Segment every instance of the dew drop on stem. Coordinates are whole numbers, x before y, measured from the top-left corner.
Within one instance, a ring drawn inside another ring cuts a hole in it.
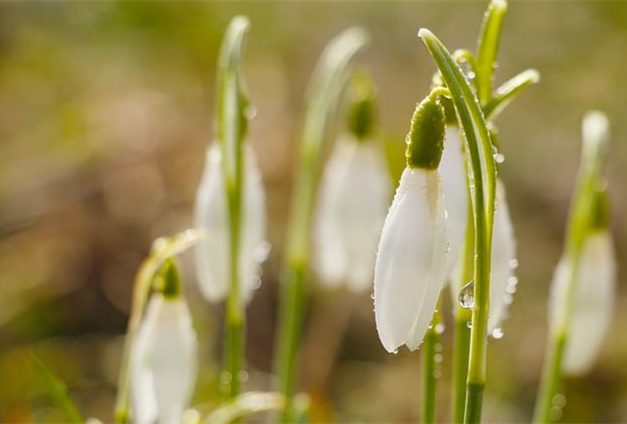
[[[469,283],[462,287],[459,294],[458,299],[460,304],[462,308],[467,309],[472,309],[474,306],[474,280],[471,280]]]

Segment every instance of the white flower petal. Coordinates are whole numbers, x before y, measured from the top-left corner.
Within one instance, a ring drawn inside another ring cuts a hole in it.
[[[230,246],[229,223],[225,186],[221,166],[221,157],[218,143],[214,142],[207,153],[206,163],[201,182],[197,191],[194,220],[194,225],[199,228],[205,228],[209,232],[206,240],[198,244],[195,249],[197,277],[202,292],[209,301],[219,301],[225,298],[229,285],[229,271],[228,267]]]
[[[496,209],[494,217],[494,224],[492,242],[491,265],[490,298],[490,308],[488,324],[488,330],[490,334],[500,326],[507,313],[507,309],[512,300],[512,293],[508,293],[511,287],[515,287],[517,283],[514,273],[516,265],[516,248],[511,218],[506,199],[505,188],[501,181],[497,178],[496,193]]]
[[[345,136],[339,139],[324,173],[320,187],[317,214],[314,231],[315,249],[314,262],[323,283],[334,286],[346,283],[353,291],[363,291],[371,287],[373,268],[377,245],[386,214],[391,188],[381,153],[372,143],[356,141],[354,138]]]
[[[568,324],[568,332],[562,366],[563,372],[570,375],[582,374],[591,368],[601,348],[604,339],[610,325],[613,312],[615,293],[616,266],[613,245],[610,234],[606,231],[600,231],[589,235],[582,249],[579,268],[576,277],[571,314]],[[557,270],[551,293],[551,312],[558,313],[562,312],[559,305],[563,302],[567,280],[567,274],[566,265],[561,262]]]
[[[385,348],[391,352],[408,341],[414,346],[418,338],[422,338],[428,326],[435,308],[435,302],[431,305],[426,305],[434,295],[428,291],[441,289],[442,281],[436,281],[439,276],[433,264],[440,264],[442,259],[433,256],[447,253],[434,250],[440,248],[443,229],[437,228],[444,216],[443,208],[441,204],[441,190],[437,173],[420,169],[405,168],[383,228],[375,265],[375,315],[378,333]]]
[[[244,185],[242,204],[243,215],[242,222],[242,247],[240,253],[240,287],[244,301],[250,301],[254,289],[258,288],[261,263],[266,260],[269,250],[269,245],[266,239],[266,215],[265,194],[262,182],[261,173],[254,152],[247,143],[244,153],[245,164]]]
[[[230,280],[230,237],[228,209],[224,181],[221,168],[221,157],[218,144],[214,143],[208,152],[205,170],[197,192],[195,215],[195,226],[207,229],[209,237],[196,247],[196,262],[197,276],[202,292],[209,301],[221,301],[227,296]],[[253,288],[257,287],[259,279],[260,263],[267,257],[268,245],[265,239],[266,216],[265,207],[265,197],[259,168],[252,148],[246,143],[244,150],[244,166],[242,203],[240,264],[240,287],[243,301],[250,301]]]
[[[154,405],[158,412],[158,422],[163,423],[180,422],[182,415],[190,400],[195,383],[197,364],[197,341],[188,308],[183,298],[169,299],[158,294],[151,297],[145,318],[139,331],[131,361],[132,369],[141,371],[132,373],[131,389],[134,402],[135,422],[139,423],[154,422]],[[147,374],[152,374],[151,378],[147,378]]]
[[[444,198],[444,203],[447,214],[447,229],[449,244],[449,251],[447,265],[447,278],[452,280],[455,269],[461,267],[462,254],[466,233],[469,205],[466,176],[466,167],[461,136],[457,127],[446,127],[444,147],[440,164],[438,170],[442,183]],[[458,284],[458,281],[453,280],[454,284]],[[456,303],[457,293],[454,293]]]

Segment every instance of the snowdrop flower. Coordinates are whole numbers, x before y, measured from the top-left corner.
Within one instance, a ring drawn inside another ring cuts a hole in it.
[[[445,125],[443,108],[437,100],[428,97],[416,107],[408,136],[407,163],[383,227],[375,264],[374,295],[376,326],[383,346],[390,352],[395,352],[403,343],[412,351],[419,347],[430,324],[445,277],[447,245],[446,224],[441,185],[437,169],[441,156]]]
[[[216,302],[224,300],[229,292],[230,276],[229,266],[230,260],[230,241],[229,216],[226,191],[222,168],[222,156],[217,141],[208,150],[205,169],[197,192],[194,221],[196,227],[205,228],[210,236],[195,248],[197,277],[202,292],[208,301]],[[242,202],[240,255],[239,262],[240,292],[244,301],[249,301],[253,291],[259,284],[260,263],[264,261],[267,255],[268,247],[265,237],[266,218],[265,209],[265,198],[260,173],[253,150],[249,145],[245,143],[243,155],[244,168]]]
[[[463,149],[463,143],[457,126],[447,126],[445,134],[445,139],[441,161],[438,169],[442,184],[444,195],[444,202],[447,213],[447,224],[449,243],[449,252],[447,264],[447,277],[457,284],[458,280],[453,273],[461,268],[462,252],[466,235],[469,208],[469,204],[466,172],[466,162]]]
[[[447,276],[455,284],[459,284],[459,274],[463,265],[462,260],[462,253],[466,234],[469,209],[469,203],[466,178],[466,167],[462,142],[458,127],[451,126],[446,129],[446,135],[441,162],[438,169],[442,182],[445,208],[447,212],[447,229],[450,249],[447,264]],[[498,330],[507,313],[507,309],[511,301],[517,282],[514,272],[517,265],[515,240],[504,186],[501,180],[497,178],[496,197],[496,207],[493,231],[491,261],[490,306],[488,325],[489,334],[499,334]],[[450,291],[454,302],[458,301],[458,291],[454,289]]]
[[[572,263],[563,257],[558,265],[551,288],[549,310],[550,321],[554,322],[567,311],[563,309],[567,307],[568,286],[572,284],[570,303],[568,314],[566,343],[562,363],[562,369],[565,374],[578,375],[587,372],[592,366],[601,348],[603,341],[611,323],[616,287],[616,263],[613,242],[608,229],[607,206],[604,192],[597,192],[593,217],[592,229],[584,238],[576,269],[571,270]],[[572,283],[568,280],[574,277]]]
[[[371,287],[372,277],[377,245],[386,214],[391,192],[390,183],[384,159],[384,153],[372,138],[373,120],[373,88],[370,79],[364,75],[357,74],[353,83],[354,93],[349,114],[349,124],[350,134],[344,134],[337,140],[322,177],[318,193],[317,207],[313,233],[314,243],[314,266],[317,270],[323,284],[334,287],[346,284],[349,289],[355,292],[363,292]]]
[[[175,266],[171,263],[165,265],[166,289],[161,293],[153,294],[147,306],[146,315],[138,332],[130,359],[131,371],[131,394],[133,421],[138,424],[155,423],[170,423],[181,422],[182,415],[190,400],[195,383],[197,364],[197,337],[192,325],[190,313],[184,298],[179,294],[180,284]]]

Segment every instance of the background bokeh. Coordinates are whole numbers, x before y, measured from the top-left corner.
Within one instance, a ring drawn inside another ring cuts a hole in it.
[[[250,306],[247,345],[250,390],[269,387],[277,298],[277,285],[306,84],[317,57],[327,41],[347,26],[360,25],[372,34],[371,46],[356,60],[371,73],[378,87],[378,120],[394,180],[402,169],[404,139],[415,103],[426,95],[435,67],[416,34],[420,27],[429,27],[450,49],[474,47],[486,2],[425,1],[421,2],[104,2],[0,3],[0,422],[61,422],[65,418],[54,408],[33,372],[28,353],[34,349],[67,385],[84,414],[111,421],[115,387],[134,274],[154,238],[188,229],[206,148],[212,140],[216,54],[228,21],[237,14],[247,14],[252,24],[245,52],[245,77],[249,96],[257,111],[248,134],[258,156],[268,197],[269,237],[273,249],[264,268],[263,283]],[[568,208],[580,154],[580,120],[585,111],[594,107],[606,111],[612,123],[613,142],[607,170],[619,267],[619,290],[614,324],[595,368],[584,377],[566,380],[565,422],[627,422],[627,301],[622,264],[626,264],[627,198],[623,184],[627,180],[626,121],[627,101],[627,2],[563,1],[533,2],[513,1],[506,19],[496,85],[528,67],[540,70],[542,83],[529,89],[497,119],[505,161],[499,170],[506,185],[518,242],[519,284],[503,339],[490,341],[485,422],[525,422],[530,418],[544,353],[548,286],[561,251]],[[419,355],[403,350],[397,355],[386,354],[377,338],[369,293],[360,296],[320,291],[313,278],[305,332],[301,387],[313,393],[315,420],[322,422],[416,422],[419,410]],[[221,309],[201,301],[195,284],[192,259],[186,253],[181,260],[202,349],[202,367],[194,403],[207,410],[218,399],[221,350]],[[450,334],[445,334],[439,420],[448,420]]]

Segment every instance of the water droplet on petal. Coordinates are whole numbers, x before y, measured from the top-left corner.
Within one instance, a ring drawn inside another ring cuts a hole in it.
[[[466,326],[468,329],[472,329],[472,322],[470,321],[469,320],[466,324]]]
[[[501,339],[504,335],[504,334],[503,330],[499,327],[495,328],[494,328],[492,332],[492,337],[495,339]]]
[[[515,269],[518,268],[519,264],[518,260],[516,259],[511,259],[509,262],[509,266],[511,269]]]
[[[390,353],[397,355],[395,354],[398,354],[398,349],[395,350]]]
[[[494,157],[495,162],[499,164],[503,163],[505,159],[504,155],[500,153],[497,153]]]
[[[373,292],[370,296],[370,297],[373,301],[375,298],[375,296]]]
[[[251,281],[250,282],[250,287],[252,290],[256,290],[260,288],[262,283],[261,278],[259,278],[259,276],[254,275],[250,277]]]
[[[472,280],[463,287],[460,291],[458,298],[460,304],[462,308],[467,309],[472,309],[474,306],[474,280]]]
[[[253,252],[253,260],[257,262],[257,263],[261,263],[265,261],[268,257],[271,250],[271,244],[267,241],[262,241],[258,243]]]

